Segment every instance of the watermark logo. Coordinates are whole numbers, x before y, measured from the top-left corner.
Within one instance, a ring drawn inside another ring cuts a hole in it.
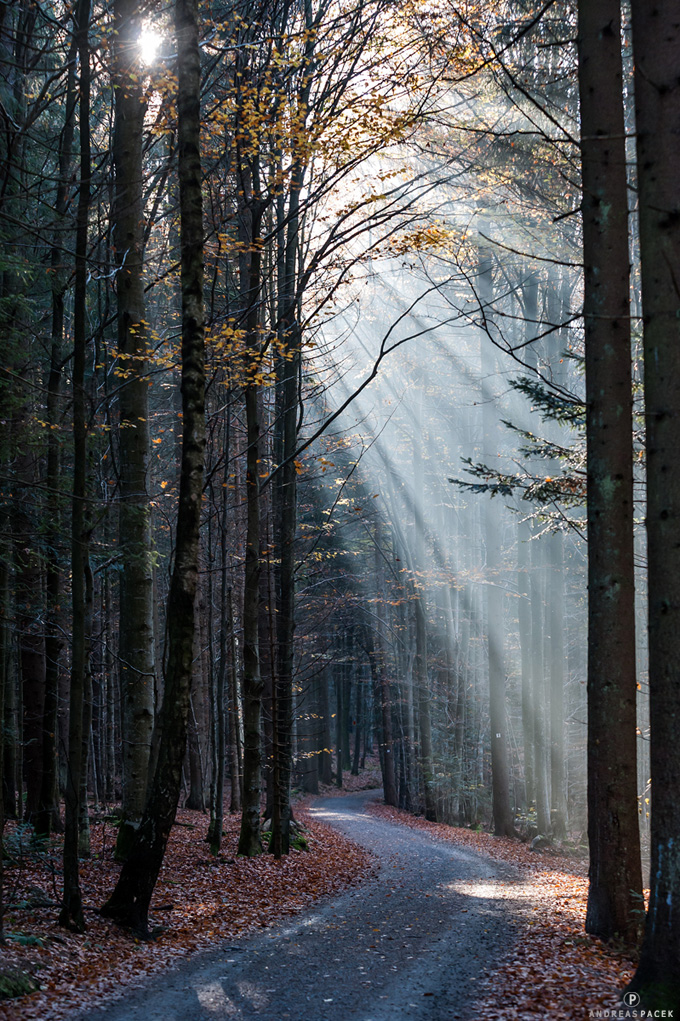
[[[630,991],[623,994],[623,1001],[626,1006],[632,1008],[637,1006],[640,1002],[640,995],[636,992]]]

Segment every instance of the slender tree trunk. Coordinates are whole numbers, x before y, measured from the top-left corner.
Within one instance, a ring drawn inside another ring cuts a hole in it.
[[[80,168],[77,216],[75,260],[73,389],[73,427],[74,449],[71,548],[72,627],[71,678],[69,705],[68,765],[65,799],[65,830],[63,859],[64,881],[63,903],[59,918],[60,924],[79,932],[85,929],[78,865],[81,779],[83,743],[83,711],[86,677],[86,572],[88,565],[88,540],[86,516],[87,429],[85,382],[85,369],[87,334],[86,304],[87,294],[87,252],[91,170],[90,129],[90,53],[89,46],[90,0],[79,0],[74,23],[80,67],[79,98]]]
[[[534,723],[535,715],[531,669],[531,609],[528,574],[530,561],[529,546],[531,532],[528,522],[520,520],[517,533],[518,551],[518,622],[521,663],[521,697],[525,792],[525,808],[528,813],[535,801],[534,756]]]
[[[219,664],[215,685],[215,757],[211,819],[208,835],[211,854],[216,855],[220,852],[223,826],[226,743],[226,727],[225,696],[228,678],[227,657],[227,641],[231,631],[228,605],[231,595],[228,584],[227,504],[229,465],[229,421],[228,412],[225,426],[224,461],[224,479],[222,489],[222,507],[220,539],[220,611]],[[232,796],[235,779],[232,775]]]
[[[363,708],[364,688],[363,684],[358,678],[355,687],[355,703],[356,707],[355,718],[354,747],[351,774],[355,776],[359,774],[360,751],[361,745],[361,738],[363,727]]]
[[[195,677],[190,700],[188,724],[188,740],[187,761],[189,780],[189,792],[183,806],[188,809],[201,812],[205,812],[204,781],[204,765],[201,750],[201,736],[199,724],[197,717],[197,704],[203,696]],[[198,661],[198,655],[194,658]]]
[[[240,721],[238,691],[237,653],[234,629],[233,594],[230,586],[228,593],[228,626],[230,653],[229,662],[229,731],[230,753],[229,764],[231,789],[230,802],[230,812],[235,813],[241,811],[242,791],[242,753],[240,731]]]
[[[545,589],[544,550],[545,537],[540,535],[539,527],[535,526],[531,546],[531,567],[530,582],[531,604],[531,647],[532,665],[531,670],[533,717],[534,773],[536,804],[536,821],[539,834],[547,836],[551,833],[549,783],[549,762],[546,736],[549,724],[548,715],[546,711],[549,695],[546,679]]]
[[[588,542],[588,822],[590,865],[586,931],[606,939],[614,936],[634,942],[638,939],[642,896],[636,779],[636,690],[633,539],[632,417],[627,180],[622,93],[620,6],[618,0],[580,0],[578,39],[582,161],[585,325]]]
[[[414,677],[418,720],[419,762],[423,785],[425,818],[431,821],[437,821],[437,799],[435,790],[431,717],[431,693],[429,685],[426,596],[420,577],[425,571],[424,525],[422,508],[418,498],[413,504],[414,518],[414,537],[413,566],[415,646]],[[421,389],[416,411],[413,446],[414,492],[421,495],[424,491],[423,460],[423,421],[422,408],[423,394]]]
[[[262,731],[261,726],[263,684],[260,667],[259,636],[259,614],[261,559],[260,546],[260,451],[261,443],[259,387],[254,379],[245,386],[246,428],[247,432],[246,483],[247,525],[243,617],[243,716],[244,738],[242,815],[238,853],[251,856],[261,853],[261,804]],[[247,346],[253,361],[252,370],[253,378],[259,354],[258,312],[261,283],[261,261],[260,238],[261,210],[255,209],[251,223],[247,326]]]
[[[651,819],[651,891],[639,966],[630,989],[640,992],[644,1008],[671,1009],[680,1016],[680,801],[680,556],[678,537],[680,526],[680,412],[678,402],[678,381],[680,377],[680,237],[678,231],[680,204],[678,169],[680,161],[680,81],[678,71],[680,48],[680,14],[676,0],[661,0],[654,5],[631,0],[635,70],[635,84],[644,339],[647,472],[647,513],[649,604],[649,660],[652,812]]]
[[[89,789],[89,773],[94,767],[91,755],[91,744],[93,713],[93,687],[91,649],[94,603],[94,581],[88,554],[85,564],[85,604],[84,639],[85,644],[82,725],[82,742],[78,834],[78,858],[89,858],[91,850],[88,795]]]
[[[291,744],[293,689],[295,612],[295,542],[297,518],[297,470],[294,460],[297,441],[297,419],[299,403],[299,381],[302,339],[298,321],[294,285],[297,256],[297,210],[301,173],[298,169],[292,194],[286,260],[285,302],[286,308],[283,329],[284,354],[279,360],[279,423],[282,464],[276,481],[277,495],[276,505],[277,547],[278,553],[276,635],[277,639],[276,702],[275,728],[278,760],[275,790],[277,824],[272,831],[272,851],[276,856],[289,852],[291,811],[290,804]]]
[[[550,714],[551,814],[552,834],[559,839],[564,839],[567,831],[567,811],[565,785],[564,692],[564,614],[565,610],[564,593],[564,570],[563,537],[561,532],[556,532],[550,538],[549,604],[550,614],[550,681],[551,685]]]
[[[186,743],[196,622],[195,617],[205,438],[205,378],[204,353],[202,181],[200,155],[200,57],[197,0],[175,0],[175,25],[178,59],[178,164],[180,199],[182,319],[182,439],[180,485],[175,558],[170,585],[167,614],[168,650],[157,757],[145,812],[113,893],[102,909],[102,914],[147,933],[149,906],[177,811]]]
[[[501,517],[499,501],[490,499],[485,503],[486,595],[486,645],[489,679],[489,700],[491,743],[492,793],[494,828],[495,835],[514,835],[513,815],[510,802],[505,683],[503,591],[500,583],[501,559]],[[498,413],[494,395],[487,388],[483,405],[483,454],[485,463],[492,463],[498,455],[500,440],[498,433]],[[485,316],[489,316],[493,297],[492,265],[489,253],[481,252],[479,264],[479,292]],[[490,340],[482,336],[482,376],[486,379],[496,372],[495,358],[490,349]]]
[[[59,176],[55,206],[58,227],[50,254],[50,268],[52,272],[52,311],[50,368],[46,409],[49,428],[47,446],[46,601],[45,672],[45,690],[42,729],[42,780],[35,826],[36,834],[49,836],[54,823],[60,819],[57,792],[57,723],[59,699],[59,659],[63,645],[60,608],[61,588],[61,568],[58,549],[63,529],[60,493],[60,442],[58,431],[60,418],[61,386],[65,310],[64,293],[67,287],[60,230],[65,221],[71,189],[70,180],[75,127],[76,93],[76,46],[74,37],[69,48],[64,123],[59,142]]]
[[[392,708],[389,682],[385,674],[383,649],[380,634],[376,643],[370,624],[366,629],[365,646],[372,674],[374,693],[374,703],[377,707],[380,729],[381,758],[384,800],[387,805],[398,806],[398,800],[395,771],[393,734],[392,729]]]
[[[336,662],[334,674],[336,701],[336,721],[335,734],[336,756],[336,785],[340,790],[343,785],[343,712],[344,664]],[[341,648],[344,655],[344,641]]]
[[[35,523],[27,508],[22,506],[27,497],[27,493],[19,497],[15,525],[15,534],[18,540],[15,544],[15,593],[18,630],[18,658],[21,696],[23,777],[26,791],[26,798],[23,814],[25,819],[33,821],[38,808],[42,782],[42,731],[45,689],[45,651],[44,628],[41,621],[43,578],[40,561],[33,539]],[[33,467],[27,464],[26,468],[33,476]]]
[[[328,785],[332,784],[332,745],[331,722],[330,687],[328,672],[324,670],[319,680],[320,709],[322,726],[321,728],[323,748],[320,764],[320,779],[323,784]]]

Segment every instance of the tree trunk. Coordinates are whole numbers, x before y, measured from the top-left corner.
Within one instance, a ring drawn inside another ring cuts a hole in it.
[[[183,806],[187,809],[201,812],[205,812],[204,779],[204,765],[201,750],[201,734],[197,717],[196,703],[202,696],[195,678],[190,699],[188,726],[188,742],[187,761],[189,777],[189,792]]]
[[[76,234],[75,262],[73,388],[73,427],[74,451],[71,544],[72,631],[71,674],[69,706],[68,765],[65,799],[65,827],[63,861],[64,882],[63,903],[59,918],[60,925],[81,932],[85,930],[78,866],[81,783],[83,740],[83,712],[86,677],[86,571],[88,567],[88,537],[86,517],[87,426],[85,391],[85,370],[87,335],[87,256],[91,177],[90,125],[90,53],[89,46],[90,0],[79,0],[74,23],[80,67],[79,98],[80,168]]]
[[[620,31],[620,6],[618,0],[580,0],[578,40],[582,162],[585,326],[588,543],[588,821],[590,864],[586,931],[605,939],[615,936],[635,943],[638,937],[642,899],[636,776],[636,703],[633,522],[631,347],[630,343],[628,213]]]
[[[262,732],[261,727],[263,684],[260,667],[259,632],[260,577],[261,569],[260,534],[260,447],[261,443],[259,387],[254,380],[248,382],[245,389],[246,428],[247,432],[246,483],[247,525],[243,613],[243,717],[244,736],[242,816],[238,853],[251,856],[261,853],[261,805]],[[261,284],[261,262],[260,239],[261,209],[256,209],[251,213],[250,250],[247,301],[247,347],[252,359],[252,372],[254,377],[259,353],[259,299]]]
[[[551,820],[553,837],[564,839],[567,831],[567,811],[565,785],[564,712],[564,568],[563,537],[561,532],[556,532],[550,538],[549,583],[550,637],[550,679],[551,687],[550,710],[550,728]]]
[[[680,377],[680,327],[678,290],[680,279],[679,194],[678,189],[680,94],[677,57],[680,52],[680,20],[677,1],[661,0],[653,5],[632,0],[632,12],[639,191],[640,240],[644,345],[647,469],[647,515],[649,602],[649,660],[652,812],[651,819],[651,891],[640,961],[631,989],[639,991],[645,1008],[680,1010],[680,802],[678,795],[680,788],[680,547],[677,540],[680,529],[680,414],[678,408],[678,381]]]
[[[361,745],[361,738],[363,727],[363,715],[364,685],[357,677],[357,682],[355,685],[355,708],[354,731],[354,745],[351,774],[355,776],[359,774],[360,751]]]
[[[321,722],[322,748],[320,766],[320,779],[323,784],[328,785],[332,784],[332,744],[331,721],[330,690],[330,684],[327,670],[323,670],[319,680],[319,691]]]
[[[343,784],[343,711],[344,665],[336,662],[334,672],[334,676],[336,700],[336,721],[335,734],[336,756],[336,787],[341,789]],[[344,643],[341,648],[344,654]]]
[[[531,647],[532,665],[531,672],[533,716],[534,774],[536,805],[536,823],[539,834],[547,836],[551,833],[549,782],[549,762],[546,736],[549,724],[546,708],[549,697],[549,693],[546,683],[546,662],[545,649],[546,643],[544,583],[545,537],[540,535],[540,526],[534,525],[531,546],[531,565],[530,582],[531,604]]]
[[[380,729],[381,761],[384,799],[386,805],[399,806],[396,783],[392,726],[392,708],[389,682],[385,674],[384,659],[381,636],[375,641],[371,625],[366,628],[365,646],[372,674],[374,693],[374,704],[377,708]]]
[[[484,517],[486,561],[486,647],[489,681],[489,702],[491,741],[492,792],[494,827],[495,835],[514,835],[513,816],[510,801],[505,690],[504,626],[503,595],[500,576],[501,564],[501,514],[498,500],[488,499],[486,503]],[[497,457],[500,443],[496,399],[486,384],[483,405],[483,458],[487,464]],[[479,294],[484,316],[489,318],[493,296],[492,268],[491,256],[486,252],[481,252],[479,264]],[[487,381],[497,370],[490,340],[482,335],[482,377]]]
[[[50,255],[50,268],[52,272],[52,310],[50,368],[46,406],[48,424],[46,485],[47,489],[46,560],[45,690],[42,729],[42,769],[41,788],[35,822],[35,832],[40,835],[49,836],[54,822],[60,818],[57,791],[57,727],[59,696],[59,658],[63,646],[60,604],[61,592],[61,566],[58,547],[63,530],[60,490],[60,443],[57,430],[60,422],[61,385],[65,310],[64,295],[67,279],[63,262],[63,247],[60,232],[65,222],[71,190],[70,180],[74,138],[76,101],[75,42],[74,37],[69,48],[64,120],[64,125],[60,134],[58,159],[59,173],[55,206],[57,228]]]
[[[113,146],[115,185],[113,212],[113,241],[117,270],[116,274],[118,361],[125,378],[119,392],[120,497],[119,528],[121,558],[119,663],[122,695],[123,777],[121,822],[116,845],[116,860],[124,861],[143,813],[146,798],[154,709],[155,679],[155,652],[151,518],[149,495],[150,431],[149,422],[148,345],[143,282],[144,230],[142,149],[146,106],[139,63],[139,38],[142,28],[142,12],[136,0],[114,0],[114,71],[115,120]]]
[[[182,332],[182,440],[180,486],[175,557],[170,586],[167,615],[168,650],[163,702],[159,721],[160,733],[156,763],[144,814],[113,894],[102,908],[102,914],[147,933],[149,907],[177,809],[186,741],[196,623],[195,614],[205,438],[202,181],[200,154],[200,59],[197,0],[176,0],[175,25],[178,59],[178,121],[181,248]]]
[[[220,612],[219,665],[215,682],[214,702],[215,724],[215,756],[211,810],[211,819],[208,836],[211,854],[216,855],[220,852],[223,827],[223,815],[226,745],[226,727],[225,696],[228,678],[227,657],[227,641],[231,631],[228,605],[231,597],[231,592],[228,586],[227,502],[229,463],[229,415],[228,410],[225,426],[224,459],[224,477],[222,489],[220,532]],[[232,794],[234,781],[232,776]]]
[[[531,534],[530,527],[527,521],[519,520],[517,532],[518,554],[518,623],[521,664],[521,699],[525,794],[525,810],[528,814],[535,801],[534,756],[534,725],[535,715],[531,669],[531,609],[528,574],[530,561],[529,546]]]
[[[238,680],[237,653],[234,629],[233,594],[230,586],[228,593],[228,627],[230,654],[229,659],[229,767],[231,789],[230,800],[230,812],[235,813],[241,811],[242,791],[242,753],[240,731],[240,721],[238,691]]]

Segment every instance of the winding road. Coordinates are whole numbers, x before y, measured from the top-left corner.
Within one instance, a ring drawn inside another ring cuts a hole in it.
[[[512,868],[494,863],[479,855],[432,839],[425,833],[392,823],[367,813],[365,806],[376,794],[375,790],[315,801],[310,813],[376,854],[380,865],[374,878],[301,914],[272,925],[269,929],[192,959],[126,993],[124,999],[81,1017],[81,1021],[249,1021],[265,1017],[272,1021],[427,1021],[484,1020],[483,1010],[475,1009],[476,991],[486,971],[493,970],[515,937],[514,918],[525,906],[521,881]]]

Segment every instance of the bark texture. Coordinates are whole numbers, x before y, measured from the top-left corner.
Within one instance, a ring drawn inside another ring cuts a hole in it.
[[[636,775],[636,694],[633,539],[632,416],[627,183],[626,179],[619,0],[581,0],[578,9],[579,88],[581,107],[582,198],[585,272],[584,303],[586,362],[586,399],[588,538],[588,823],[590,866],[586,931],[606,939],[614,936],[634,942],[638,936],[642,888],[639,844]]]
[[[139,66],[139,38],[142,28],[142,13],[136,0],[116,0],[114,7],[114,74],[115,124],[113,146],[115,176],[113,241],[117,268],[116,279],[119,365],[125,376],[119,395],[120,493],[119,528],[122,569],[120,576],[120,635],[119,654],[123,717],[123,750],[122,822],[117,836],[116,858],[123,860],[142,815],[146,796],[154,710],[155,664],[151,513],[148,490],[150,448],[148,362],[143,276],[144,236],[142,151],[145,107]]]
[[[680,1009],[680,800],[680,476],[680,406],[677,395],[680,376],[680,192],[678,169],[680,162],[680,10],[679,3],[666,0],[652,4],[632,0],[635,83],[644,336],[647,461],[647,511],[649,602],[649,661],[652,801],[651,832],[651,893],[639,966],[631,987],[640,993],[644,1007]]]

